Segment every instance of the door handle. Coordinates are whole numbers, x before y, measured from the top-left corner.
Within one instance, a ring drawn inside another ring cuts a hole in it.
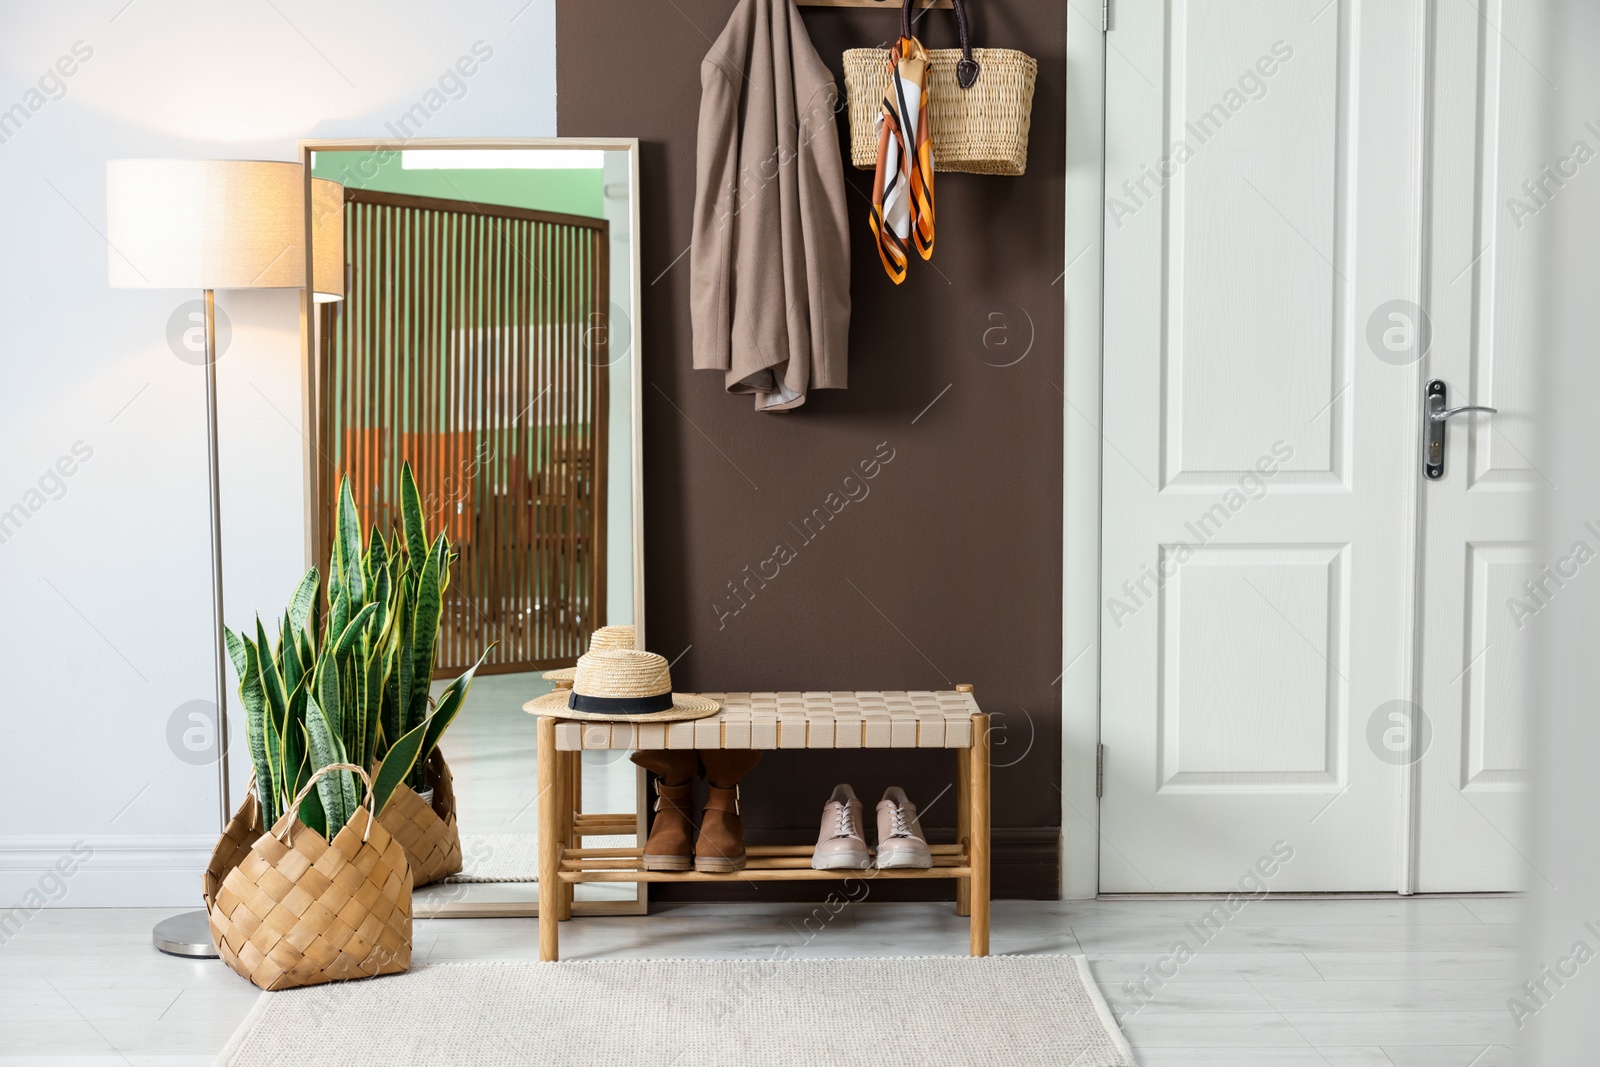
[[[1425,392],[1426,435],[1423,473],[1428,479],[1437,480],[1443,476],[1446,441],[1447,420],[1456,415],[1471,412],[1490,414],[1498,413],[1496,408],[1482,405],[1464,405],[1453,408],[1446,407],[1448,392],[1447,384],[1442,379],[1432,379],[1427,385]]]
[[[1492,414],[1498,413],[1498,409],[1494,407],[1478,405],[1466,405],[1442,410],[1430,410],[1429,416],[1432,421],[1441,422],[1455,415],[1468,412],[1482,412]]]

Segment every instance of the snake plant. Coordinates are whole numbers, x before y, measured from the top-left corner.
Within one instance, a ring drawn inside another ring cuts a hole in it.
[[[419,790],[426,789],[429,758],[463,704],[479,661],[447,686],[435,702],[429,697],[444,598],[455,556],[444,533],[429,541],[424,533],[417,484],[408,462],[402,470],[402,530],[387,540],[375,526],[363,545],[360,519],[347,478],[341,483],[324,601],[318,596],[323,579],[314,566],[301,580],[280,623],[275,643],[258,617],[254,637],[226,631],[227,646],[237,672],[246,716],[246,732],[265,824],[275,823],[316,769],[344,762],[367,768],[373,779],[373,808],[379,812],[402,781]],[[325,775],[299,806],[299,818],[331,841],[362,801],[362,785],[350,771]]]

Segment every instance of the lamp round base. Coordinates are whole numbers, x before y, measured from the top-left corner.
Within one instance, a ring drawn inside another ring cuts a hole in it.
[[[208,915],[205,910],[195,910],[176,915],[163,920],[155,925],[152,936],[154,946],[164,953],[187,958],[217,958],[219,954],[215,946],[209,926]]]

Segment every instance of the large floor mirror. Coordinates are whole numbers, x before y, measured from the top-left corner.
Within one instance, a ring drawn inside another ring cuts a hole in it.
[[[537,905],[535,722],[521,706],[551,688],[541,673],[573,664],[601,625],[633,624],[643,645],[638,333],[638,145],[633,139],[306,141],[300,148],[311,175],[343,186],[345,299],[316,306],[307,325],[308,471],[314,560],[327,559],[336,486],[347,477],[365,521],[386,529],[399,523],[400,466],[408,461],[415,472],[427,527],[446,532],[458,556],[444,607],[435,689],[467,667],[493,642],[463,711],[441,744],[453,774],[464,866],[460,876],[416,891],[417,915],[529,915]],[[631,845],[643,827],[642,776],[623,753],[585,753],[580,811],[627,814],[585,843]],[[575,911],[623,913],[645,909],[642,883],[580,886]]]

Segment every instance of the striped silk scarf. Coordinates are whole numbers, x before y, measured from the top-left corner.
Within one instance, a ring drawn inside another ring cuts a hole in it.
[[[921,258],[928,261],[933,253],[934,231],[933,158],[928,126],[928,53],[915,37],[901,37],[889,56],[890,82],[879,120],[879,143],[870,222],[884,268],[896,286],[905,281],[907,266],[906,242],[912,239]]]

